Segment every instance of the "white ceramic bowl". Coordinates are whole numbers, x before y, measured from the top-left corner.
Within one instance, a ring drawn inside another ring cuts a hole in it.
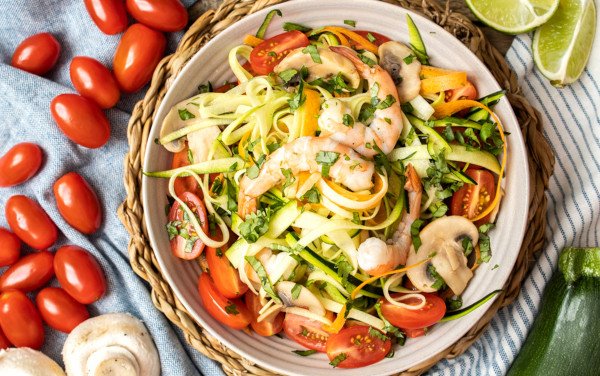
[[[142,177],[142,191],[146,222],[152,247],[169,284],[195,320],[230,348],[259,365],[278,373],[298,375],[387,375],[407,369],[431,357],[451,345],[468,331],[484,313],[489,303],[462,319],[447,323],[436,325],[427,336],[407,341],[407,345],[396,349],[395,356],[370,366],[366,369],[332,370],[324,354],[301,357],[290,351],[301,348],[290,340],[275,337],[267,338],[229,329],[217,322],[204,310],[197,291],[197,281],[200,270],[196,263],[183,261],[172,256],[165,227],[166,221],[164,213],[167,191],[167,181]],[[419,28],[434,66],[466,70],[482,95],[498,91],[500,87],[482,62],[454,37],[435,24],[424,18],[399,7],[376,1],[362,0],[301,0],[275,6],[283,12],[283,17],[274,17],[268,36],[281,32],[284,20],[316,27],[326,25],[343,25],[343,20],[357,20],[357,29],[376,31],[399,41],[408,42],[405,14],[409,13]],[[491,234],[493,255],[491,261],[478,269],[463,296],[465,306],[474,302],[493,290],[502,288],[513,267],[523,238],[529,199],[529,181],[526,156],[523,140],[515,117],[507,100],[503,98],[495,109],[510,135],[508,139],[509,156],[505,184],[505,195],[496,228]],[[165,170],[170,167],[171,155],[166,150],[152,141],[158,136],[163,118],[174,104],[195,94],[199,85],[209,80],[218,84],[233,77],[226,62],[229,50],[240,43],[245,35],[254,34],[269,9],[265,9],[240,21],[213,39],[193,57],[179,75],[164,98],[157,114],[149,137],[143,166],[145,171]]]

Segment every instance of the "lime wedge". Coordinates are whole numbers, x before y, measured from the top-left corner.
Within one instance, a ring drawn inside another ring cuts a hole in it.
[[[552,18],[535,32],[533,43],[533,50],[534,60],[538,69],[545,76],[556,86],[563,86],[571,83],[578,79],[585,67],[590,56],[596,28],[596,12],[594,0],[560,0],[560,5]]]
[[[473,13],[483,22],[489,26],[499,31],[510,34],[520,34],[531,30],[539,26],[549,20],[558,7],[559,0],[466,0],[467,4]]]

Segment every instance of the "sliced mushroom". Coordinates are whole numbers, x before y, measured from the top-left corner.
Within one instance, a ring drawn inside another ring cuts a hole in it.
[[[421,83],[420,76],[421,64],[409,47],[396,41],[391,41],[383,43],[379,46],[378,51],[380,59],[379,64],[392,76],[397,88],[400,102],[403,103],[410,101],[419,95]]]
[[[137,376],[159,376],[161,368],[157,351],[150,335],[141,321],[131,315],[123,313],[115,313],[102,315],[86,320],[74,329],[68,336],[63,348],[63,358],[67,374],[73,376],[110,375]]]
[[[277,74],[289,69],[294,69],[299,70],[303,67],[307,68],[309,74],[306,81],[311,82],[319,78],[328,79],[337,75],[340,73],[347,83],[350,88],[357,88],[360,83],[360,77],[353,63],[345,57],[339,54],[334,52],[328,48],[317,48],[321,63],[315,62],[310,54],[301,51],[305,48],[301,47],[292,51],[274,68],[274,72]]]
[[[0,375],[15,376],[65,376],[63,369],[53,360],[39,351],[28,348],[9,348],[5,350],[0,350]]]
[[[412,246],[407,260],[407,265],[415,264],[433,255],[431,261],[408,271],[407,276],[416,288],[424,292],[432,292],[438,290],[431,287],[436,281],[428,271],[428,265],[434,265],[436,272],[456,295],[460,295],[473,275],[472,271],[468,268],[461,241],[465,237],[469,237],[474,245],[478,243],[479,234],[475,225],[466,218],[459,216],[448,216],[434,220],[419,233],[422,243],[417,252]]]
[[[285,306],[288,307],[294,306],[304,308],[320,316],[324,316],[326,312],[322,304],[316,296],[309,290],[303,286],[290,281],[282,281],[276,284],[276,291]],[[301,290],[296,293],[298,297],[294,298],[294,288]]]

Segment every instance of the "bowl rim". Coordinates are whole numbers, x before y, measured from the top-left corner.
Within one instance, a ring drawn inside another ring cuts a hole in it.
[[[224,344],[246,358],[266,369],[276,372],[288,374],[299,374],[269,363],[242,350],[233,342],[219,333],[200,317],[191,306],[169,272],[162,254],[156,250],[159,243],[155,236],[149,215],[144,215],[144,220],[148,233],[150,245],[163,272],[163,276],[177,297],[197,323]],[[229,27],[211,40],[192,56],[171,84],[155,114],[150,132],[154,129],[156,120],[160,114],[165,112],[164,108],[168,98],[189,70],[200,61],[201,51],[226,41]],[[417,25],[426,23],[437,32],[447,38],[457,39],[434,22],[409,9],[375,0],[355,0],[351,3],[364,3],[370,6],[376,5],[382,11],[388,10],[396,12],[401,11],[410,14]],[[251,24],[259,25],[270,10],[277,9],[285,10],[285,8],[298,6],[305,7],[318,4],[323,0],[296,0],[270,6],[243,18],[235,23],[236,26]],[[472,322],[449,346],[451,346],[475,325],[498,297],[495,297],[470,315]],[[463,48],[463,52],[491,77],[495,86],[500,90],[501,88],[485,64],[472,52],[458,40]],[[145,174],[142,178],[142,202],[144,209],[149,207],[151,198],[148,193],[149,178]],[[529,204],[530,200],[530,179],[527,165],[524,170],[524,179],[521,183],[525,197],[523,201]],[[510,123],[519,125],[512,108],[509,104],[502,116],[504,124]],[[148,170],[150,152],[153,148],[153,142],[150,136],[147,142],[142,164],[144,172]],[[521,248],[526,225],[526,211],[518,226],[521,235],[518,240],[518,248]],[[510,143],[515,143],[524,149],[524,139],[519,131],[515,136],[511,136]],[[445,348],[420,359],[412,365],[423,362],[435,356]],[[510,271],[514,268],[519,253],[515,253],[515,257],[510,260]],[[337,3],[343,6],[345,0],[328,0],[328,3]],[[509,272],[503,282],[510,276]],[[528,163],[527,158],[523,162]],[[364,367],[358,369],[363,371]],[[343,17],[339,17],[341,22]],[[506,178],[502,181],[506,183]]]

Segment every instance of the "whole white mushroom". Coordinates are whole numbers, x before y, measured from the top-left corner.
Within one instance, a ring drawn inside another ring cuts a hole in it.
[[[135,317],[125,313],[111,313],[88,319],[75,328],[69,335],[63,347],[63,358],[68,376],[93,376],[108,375],[131,376],[160,376],[160,365],[158,353],[151,337],[143,323]]]
[[[28,348],[9,348],[5,350],[0,350],[0,375],[15,376],[66,376],[63,370],[59,365],[46,355],[39,351]]]

